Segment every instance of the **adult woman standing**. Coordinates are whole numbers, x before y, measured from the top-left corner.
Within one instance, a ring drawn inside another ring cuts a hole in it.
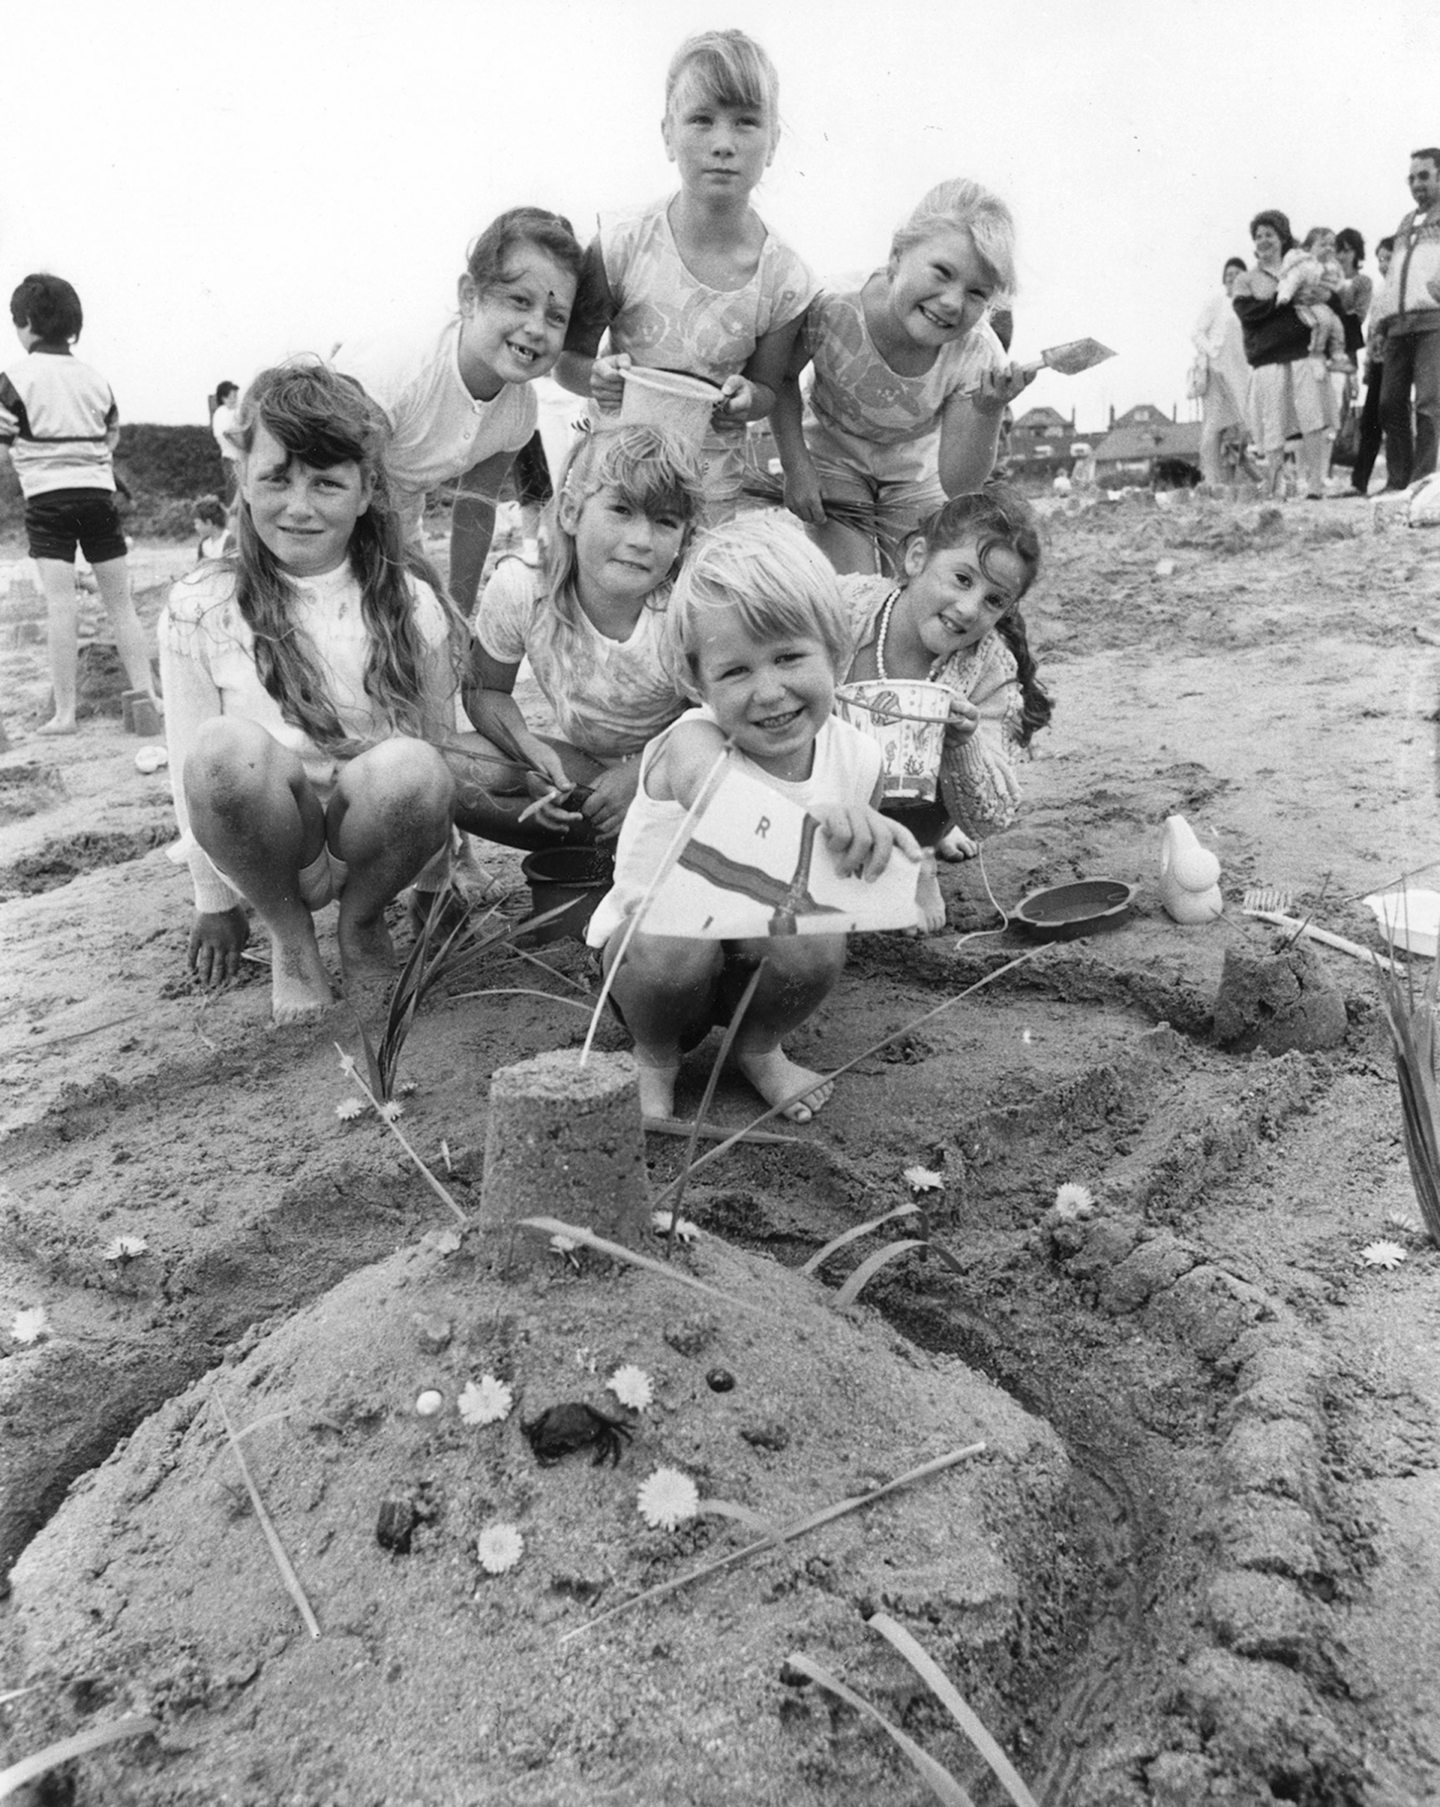
[[[1192,334],[1192,341],[1208,372],[1202,396],[1202,432],[1200,454],[1203,480],[1212,488],[1222,485],[1227,478],[1222,453],[1222,435],[1228,430],[1252,431],[1248,411],[1250,372],[1245,353],[1241,326],[1232,303],[1232,293],[1238,279],[1245,274],[1246,266],[1242,257],[1227,258],[1222,273],[1222,290],[1211,297],[1202,310]]]
[[[1262,210],[1249,222],[1257,265],[1236,280],[1231,300],[1242,327],[1246,358],[1251,368],[1250,404],[1259,448],[1264,457],[1270,494],[1280,493],[1286,439],[1299,436],[1299,470],[1307,498],[1323,498],[1329,435],[1338,425],[1338,410],[1327,372],[1316,375],[1308,358],[1311,329],[1296,310],[1295,302],[1328,302],[1333,291],[1312,284],[1302,287],[1280,272],[1283,258],[1296,244],[1287,216],[1279,210]]]
[[[1370,301],[1365,326],[1365,397],[1360,416],[1357,452],[1351,480],[1351,494],[1365,497],[1383,437],[1380,415],[1380,402],[1384,365],[1385,323],[1379,316],[1380,297],[1377,290]],[[1388,273],[1394,246],[1394,237],[1384,237],[1376,245],[1376,259],[1382,282]]]

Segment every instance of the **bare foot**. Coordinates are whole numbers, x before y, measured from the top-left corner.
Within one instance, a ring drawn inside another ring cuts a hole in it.
[[[680,1069],[679,1062],[646,1054],[637,1046],[634,1051],[638,1069],[640,1105],[643,1116],[670,1119],[674,1114],[674,1093]]]
[[[800,1066],[788,1058],[780,1047],[762,1051],[736,1051],[735,1063],[767,1104],[778,1107],[784,1100],[792,1100],[778,1112],[783,1118],[798,1123],[809,1122],[833,1094],[833,1082],[820,1073]]]
[[[43,723],[36,729],[36,733],[42,736],[66,736],[75,735],[78,731],[76,721],[72,718],[65,720],[57,716]]]
[[[333,1000],[333,991],[312,932],[307,938],[292,946],[272,939],[271,952],[272,984],[272,1015],[276,1024],[284,1025],[315,1021]]]
[[[917,891],[917,911],[920,928],[926,934],[936,933],[946,928],[946,914],[945,903],[939,887],[935,854],[927,851],[923,856]]]

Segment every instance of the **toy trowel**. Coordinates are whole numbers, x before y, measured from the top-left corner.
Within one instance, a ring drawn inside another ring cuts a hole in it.
[[[1045,349],[1038,359],[1023,363],[1018,367],[1028,379],[1045,367],[1067,375],[1078,374],[1116,355],[1114,351],[1093,338],[1083,338]],[[978,393],[978,388],[962,392],[968,395]]]

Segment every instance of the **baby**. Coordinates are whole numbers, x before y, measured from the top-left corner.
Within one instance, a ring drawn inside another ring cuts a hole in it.
[[[1335,234],[1327,228],[1312,228],[1301,245],[1293,248],[1282,260],[1277,302],[1291,302],[1298,291],[1309,284],[1319,284],[1332,291],[1339,290],[1345,279],[1336,257]],[[1312,329],[1308,357],[1325,370],[1353,372],[1354,365],[1347,352],[1343,325],[1334,309],[1322,302],[1295,303],[1297,315]]]

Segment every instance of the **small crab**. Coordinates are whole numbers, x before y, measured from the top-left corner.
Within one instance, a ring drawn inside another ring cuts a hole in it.
[[[545,1409],[533,1421],[523,1422],[521,1428],[541,1465],[552,1465],[570,1453],[593,1445],[597,1449],[592,1465],[618,1464],[623,1446],[621,1439],[629,1439],[633,1434],[627,1423],[585,1403],[567,1402]]]

